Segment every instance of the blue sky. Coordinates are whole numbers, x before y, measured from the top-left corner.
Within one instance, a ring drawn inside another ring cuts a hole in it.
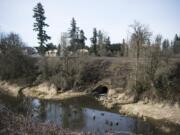
[[[104,31],[111,37],[111,42],[122,42],[123,38],[127,39],[130,35],[130,30],[129,25],[133,23],[135,19],[143,24],[149,25],[150,30],[153,32],[153,35],[160,34],[165,38],[173,39],[175,33],[180,34],[180,17],[178,16],[180,12],[180,0],[38,0],[0,0],[0,31],[7,32],[15,32],[19,34],[23,40],[30,46],[37,46],[36,34],[33,30],[33,25],[34,19],[32,18],[33,14],[33,8],[37,2],[41,2],[44,6],[45,10],[45,14],[47,18],[46,21],[50,26],[50,27],[46,29],[48,34],[52,37],[51,41],[55,44],[59,43],[61,33],[67,31],[70,25],[71,17],[75,17],[78,26],[83,29],[88,39],[88,41],[92,34],[92,29],[95,27]],[[86,43],[88,44],[91,42],[87,41]]]

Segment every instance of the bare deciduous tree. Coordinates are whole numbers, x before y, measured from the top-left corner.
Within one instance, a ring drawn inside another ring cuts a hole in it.
[[[137,84],[138,76],[138,72],[140,63],[139,61],[140,55],[143,53],[141,52],[146,45],[150,39],[151,35],[151,31],[150,33],[148,27],[140,23],[135,21],[134,24],[130,25],[130,27],[131,27],[133,31],[131,37],[131,47],[133,51],[133,53],[135,53],[136,62],[135,65],[135,87]]]

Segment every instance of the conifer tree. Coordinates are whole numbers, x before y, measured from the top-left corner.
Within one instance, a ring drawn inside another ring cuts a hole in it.
[[[44,29],[45,27],[49,27],[49,25],[45,23],[46,18],[44,14],[45,14],[45,12],[42,4],[40,3],[38,3],[34,8],[33,10],[34,12],[33,18],[35,18],[35,22],[33,26],[34,28],[33,30],[39,33],[37,33],[37,39],[39,40],[38,44],[39,42],[39,47],[37,48],[40,54],[43,55],[44,55],[44,54],[46,50],[46,46],[45,46],[47,41],[50,39],[51,39],[51,37],[47,35],[46,31]]]
[[[177,34],[176,34],[174,39],[173,48],[174,53],[176,54],[180,53],[180,39]]]
[[[93,47],[93,51],[96,56],[97,54],[97,31],[95,27],[93,30],[93,37],[90,39],[92,43]]]
[[[81,47],[83,50],[85,47],[85,40],[87,40],[87,38],[86,38],[83,30],[80,30],[80,34],[79,38]]]
[[[73,17],[71,22],[71,26],[69,30],[70,45],[71,50],[70,48],[70,50],[74,52],[78,49],[79,41],[78,37],[79,38],[78,36],[80,35],[78,35],[79,31],[78,27],[77,26],[75,18]]]

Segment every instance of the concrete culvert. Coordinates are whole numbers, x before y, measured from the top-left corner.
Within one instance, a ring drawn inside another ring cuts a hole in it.
[[[106,86],[100,85],[96,87],[92,92],[93,95],[97,95],[106,94],[108,93],[108,88]]]

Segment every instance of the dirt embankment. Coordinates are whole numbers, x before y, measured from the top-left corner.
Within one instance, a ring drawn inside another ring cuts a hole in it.
[[[135,116],[143,119],[144,120],[148,120],[146,119],[151,118],[157,120],[163,120],[171,122],[176,124],[180,124],[180,107],[178,103],[172,104],[174,105],[167,103],[163,102],[159,103],[148,100],[140,101],[136,102],[135,96],[131,95],[131,96],[126,93],[121,91],[121,89],[110,89],[107,95],[108,96],[99,97],[98,99],[102,104],[108,108],[113,108],[118,109],[121,114],[129,115],[131,116]]]
[[[12,84],[8,82],[4,81],[0,81],[0,91],[3,93],[10,95],[10,96],[17,97],[20,89],[23,87],[16,84]]]
[[[43,83],[33,87],[28,87],[23,90],[23,94],[26,96],[36,97],[37,98],[44,99],[59,100],[63,100],[69,98],[75,97],[82,96],[86,94],[85,92],[74,92],[73,90],[69,90],[65,92],[57,92],[57,87],[56,89],[55,85],[47,83],[48,82],[45,82]]]
[[[1,92],[9,95],[15,97],[17,97],[21,89],[23,91],[21,91],[24,96],[28,96],[43,99],[60,100],[66,99],[69,98],[81,96],[86,95],[86,93],[84,92],[74,92],[73,90],[69,90],[65,92],[58,93],[57,90],[56,86],[47,82],[42,83],[38,85],[30,87],[23,87],[16,84],[12,84],[5,81],[0,81],[0,90]]]
[[[169,121],[173,123],[180,124],[180,108],[177,104],[172,106],[168,105],[169,104],[158,103],[154,104],[152,103],[144,104],[144,102],[138,102],[138,103],[123,105],[121,105],[120,113],[124,113],[123,112],[129,115],[134,115],[143,118],[145,121],[148,118],[152,118],[158,120],[164,120],[162,119]]]

